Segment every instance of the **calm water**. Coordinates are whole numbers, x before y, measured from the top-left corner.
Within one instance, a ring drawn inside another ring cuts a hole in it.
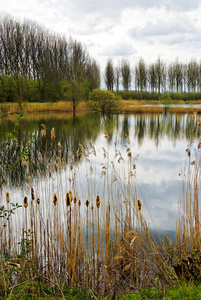
[[[31,175],[33,182],[37,171],[40,169],[40,180],[43,181],[43,175],[45,166],[39,153],[44,153],[48,148],[46,160],[53,156],[57,157],[58,153],[52,153],[52,142],[50,138],[50,130],[54,126],[56,138],[54,141],[55,145],[60,142],[62,146],[62,150],[61,154],[64,161],[69,161],[73,155],[78,162],[81,158],[76,156],[76,152],[81,143],[84,147],[88,147],[88,141],[91,140],[96,150],[96,156],[93,163],[93,168],[95,168],[95,172],[86,168],[86,160],[83,160],[79,168],[79,181],[81,185],[82,193],[83,197],[87,197],[87,192],[85,189],[85,181],[90,179],[97,193],[101,193],[101,184],[95,185],[101,175],[104,158],[103,147],[109,154],[108,160],[113,161],[115,154],[115,149],[114,144],[117,139],[117,147],[124,159],[121,163],[125,165],[129,163],[125,145],[130,148],[132,155],[132,163],[136,164],[136,179],[137,196],[141,198],[144,204],[143,209],[148,221],[152,225],[151,219],[148,215],[148,209],[150,210],[152,217],[157,228],[166,231],[175,229],[175,222],[177,214],[178,200],[180,196],[182,187],[182,180],[180,176],[183,172],[186,159],[186,149],[192,137],[196,138],[200,137],[200,132],[188,115],[169,115],[165,116],[158,114],[154,115],[142,114],[138,115],[134,114],[126,114],[114,115],[110,117],[105,117],[95,114],[78,114],[75,119],[71,114],[59,114],[29,114],[22,122],[19,138],[21,144],[25,144],[32,135],[41,136],[41,124],[45,124],[47,131],[47,137],[45,140],[41,138],[33,141],[32,148],[32,156],[34,159],[34,164],[31,170],[27,168],[25,173],[18,169],[11,173],[7,180],[8,184],[6,188],[15,196],[16,201],[21,202],[26,193],[28,188],[26,184],[28,175]],[[8,118],[0,119],[0,143],[6,141],[6,132],[10,132],[14,127],[15,119],[12,117]],[[56,174],[50,174],[55,177],[55,183],[51,185],[62,184],[66,190],[66,184],[69,180],[66,173],[57,179]],[[5,160],[12,161],[13,153],[9,153]],[[106,131],[109,136],[108,140],[104,137]],[[126,174],[121,175],[126,178]],[[52,191],[55,186],[51,186]],[[41,183],[40,187],[43,188]]]

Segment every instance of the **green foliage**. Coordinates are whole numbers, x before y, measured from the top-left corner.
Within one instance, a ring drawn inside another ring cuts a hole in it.
[[[28,256],[30,252],[31,254],[32,249],[31,251],[32,241],[32,234],[35,233],[30,231],[32,230],[28,229],[28,231],[24,231],[24,233],[26,236],[26,238],[22,238],[20,242],[18,243],[21,247],[21,256],[24,255],[24,256]]]
[[[55,287],[51,287],[48,285],[42,282],[30,280],[23,284],[16,287],[12,293],[8,296],[7,300],[22,300],[43,299],[63,299],[63,296],[65,299],[74,300],[89,300],[96,299],[93,297],[85,290],[77,288],[71,289],[67,286],[64,287],[62,292],[63,294],[62,296],[61,291],[57,286]]]
[[[178,300],[182,299],[183,300],[187,300],[191,299],[192,300],[196,300],[201,299],[201,286],[197,286],[193,283],[189,283],[183,282],[179,285],[174,287],[174,288],[161,289],[156,289],[152,288],[143,290],[136,294],[124,295],[119,298],[119,300],[144,300],[142,299],[151,300],[151,299],[156,300],[162,299],[169,300]]]
[[[4,229],[7,225],[6,226],[6,221],[8,221],[12,214],[15,214],[15,210],[21,207],[23,207],[17,203],[16,204],[12,203],[11,202],[11,207],[10,209],[6,209],[4,205],[0,206],[0,218],[3,218],[5,221],[4,225],[3,223],[3,227]],[[1,237],[3,229],[2,230],[0,233],[0,237]]]
[[[172,101],[171,97],[169,93],[165,93],[161,95],[159,101],[160,99],[162,106],[163,104],[164,113],[166,114],[168,111],[170,107]]]
[[[29,155],[30,149],[32,143],[35,138],[35,136],[32,137],[32,140],[28,140],[25,145],[26,146],[21,146],[20,140],[21,122],[21,121],[27,113],[25,110],[24,110],[15,115],[17,119],[17,122],[15,123],[15,127],[13,131],[6,134],[7,138],[7,141],[2,145],[0,153],[0,188],[4,183],[5,185],[7,174],[17,168],[18,165],[20,165],[22,159]],[[13,156],[14,154],[14,159],[11,164],[10,160],[6,161],[5,162],[5,157]]]
[[[86,102],[88,107],[91,111],[100,112],[104,114],[108,114],[109,113],[118,111],[120,108],[120,97],[116,94],[110,91],[106,91],[99,89],[95,89],[91,92],[90,96],[90,100]]]

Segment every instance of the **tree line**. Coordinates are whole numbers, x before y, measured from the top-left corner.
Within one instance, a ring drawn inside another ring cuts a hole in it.
[[[155,93],[159,95],[164,92],[175,93],[193,93],[195,96],[195,93],[201,93],[201,63],[194,59],[187,63],[182,63],[177,59],[167,65],[159,57],[156,62],[148,65],[142,58],[136,64],[133,69],[132,69],[128,60],[122,59],[120,63],[116,66],[114,66],[112,59],[108,59],[105,69],[104,76],[105,85],[108,90],[119,92],[120,88],[127,92],[131,90],[131,86],[134,86],[134,90],[140,93],[142,99],[143,92]]]
[[[83,45],[79,42],[71,38],[68,39],[64,36],[62,36],[44,29],[32,21],[25,21],[21,22],[8,16],[0,16],[0,101],[18,101],[20,104],[22,100],[31,101],[54,101],[63,100],[71,98],[73,94],[78,94],[81,89],[84,97],[88,97],[89,92],[93,89],[99,87],[100,83],[100,69],[95,60],[91,58]]]

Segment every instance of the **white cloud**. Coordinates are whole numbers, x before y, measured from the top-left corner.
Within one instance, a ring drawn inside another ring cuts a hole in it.
[[[1,10],[8,13],[12,16],[18,16],[22,18],[31,19],[51,30],[70,36],[85,44],[89,52],[103,68],[108,58],[111,57],[118,62],[121,58],[126,57],[130,59],[132,66],[141,56],[147,62],[153,62],[159,55],[166,60],[170,61],[178,57],[184,60],[188,60],[194,57],[200,60],[201,56],[199,51],[200,43],[201,22],[200,20],[201,8],[200,1],[196,0],[166,0],[161,2],[161,0],[109,0],[98,1],[90,0],[86,1],[82,0],[35,0],[31,1],[21,0],[8,0],[6,1],[0,0]]]

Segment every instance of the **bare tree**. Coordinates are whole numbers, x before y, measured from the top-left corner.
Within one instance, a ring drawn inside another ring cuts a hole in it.
[[[110,58],[107,62],[105,70],[105,74],[104,78],[107,89],[108,90],[113,91],[114,84],[115,82],[115,75],[113,63],[111,59]]]
[[[129,90],[131,83],[131,72],[130,65],[128,61],[129,60],[123,59],[121,62],[121,69],[122,83],[123,87],[126,92]]]
[[[160,58],[161,57],[159,57],[155,64],[155,68],[156,84],[158,93],[160,96],[161,90],[161,89],[165,89],[166,79],[166,72],[165,67]]]
[[[156,75],[155,64],[151,64],[149,67],[148,72],[148,79],[149,85],[151,92],[155,92],[156,90],[157,84]]]
[[[145,88],[146,88],[147,82],[147,72],[145,63],[143,59],[141,58],[135,68],[135,81],[138,88],[139,91],[140,89],[141,95],[141,101],[142,99],[142,93]]]

